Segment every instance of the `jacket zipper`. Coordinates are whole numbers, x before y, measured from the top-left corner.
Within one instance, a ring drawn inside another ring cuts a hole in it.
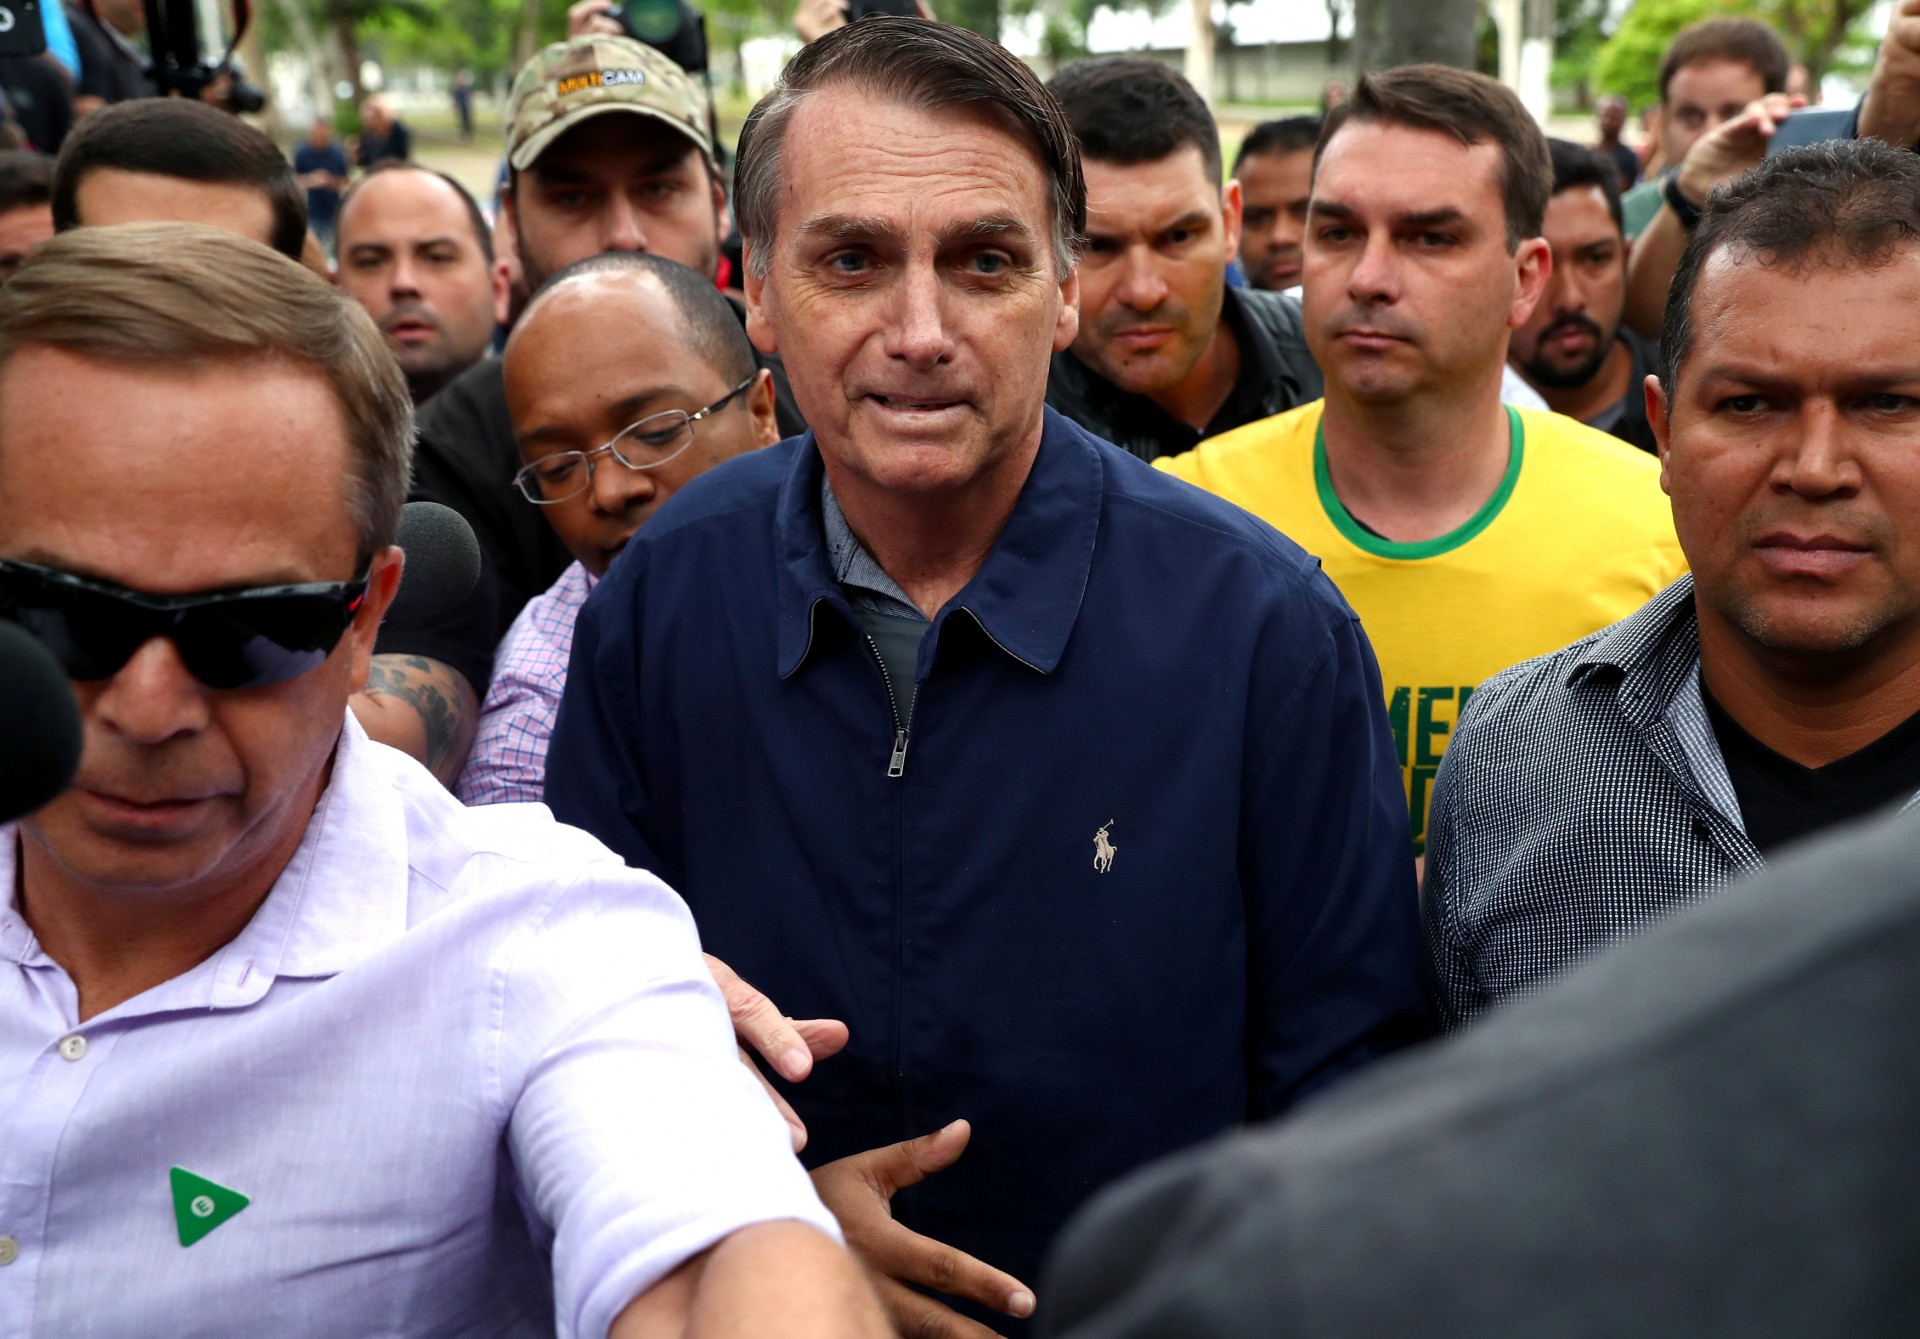
[[[891,754],[886,775],[891,779],[903,778],[908,741],[907,730],[901,718],[898,701],[891,678],[876,640],[869,634],[863,634],[882,672],[883,682],[886,687],[895,729]]]

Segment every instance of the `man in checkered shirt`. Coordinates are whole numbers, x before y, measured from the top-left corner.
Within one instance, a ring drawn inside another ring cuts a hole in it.
[[[1872,139],[1823,144],[1781,154],[1712,196],[1676,275],[1666,312],[1661,375],[1648,380],[1649,409],[1680,541],[1693,571],[1618,625],[1495,676],[1473,695],[1438,774],[1432,812],[1424,911],[1441,1016],[1453,1028],[1754,867],[1783,843],[1878,807],[1913,802],[1920,789],[1920,350],[1911,333],[1920,287],[1920,159]]]
[[[675,490],[710,467],[778,439],[771,373],[758,368],[738,319],[713,285],[691,269],[653,254],[617,252],[589,258],[552,276],[526,311],[504,356],[507,402],[525,465],[513,482],[524,505],[538,508],[577,561],[521,611],[499,647],[470,757],[456,784],[457,797],[468,805],[541,801],[548,743],[565,683],[576,618],[589,593],[628,541]]]

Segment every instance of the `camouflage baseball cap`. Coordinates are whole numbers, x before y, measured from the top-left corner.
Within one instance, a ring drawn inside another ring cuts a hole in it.
[[[550,45],[529,60],[516,77],[509,99],[506,138],[508,160],[516,171],[526,170],[560,135],[589,118],[614,111],[648,116],[674,127],[711,156],[705,100],[696,82],[668,57],[634,38],[591,34]]]

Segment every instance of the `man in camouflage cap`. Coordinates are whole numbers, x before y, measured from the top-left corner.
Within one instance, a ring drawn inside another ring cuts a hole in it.
[[[500,206],[530,291],[570,264],[609,251],[650,252],[681,263],[712,280],[717,274],[726,210],[726,190],[714,161],[707,102],[698,83],[664,54],[631,38],[589,33],[546,47],[525,65],[513,84],[505,131],[510,180]],[[383,626],[368,690],[355,698],[356,713],[371,736],[415,755],[450,785],[466,759],[497,644],[524,604],[548,588],[572,560],[547,523],[509,484],[522,461],[507,409],[500,361],[490,358],[467,371],[430,400],[419,420],[415,496],[451,505],[473,526],[483,553],[482,583],[461,607],[429,616],[401,614]],[[761,359],[775,374],[777,416],[783,436],[805,431],[776,359]]]

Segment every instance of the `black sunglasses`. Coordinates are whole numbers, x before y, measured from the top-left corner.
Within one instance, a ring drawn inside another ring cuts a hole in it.
[[[226,690],[282,683],[314,669],[328,657],[363,604],[372,564],[354,581],[273,586],[174,597],[152,596],[59,570],[0,559],[0,617],[20,625],[46,645],[72,679],[101,680],[116,674],[142,645],[157,636],[171,639],[188,670],[209,689]]]

